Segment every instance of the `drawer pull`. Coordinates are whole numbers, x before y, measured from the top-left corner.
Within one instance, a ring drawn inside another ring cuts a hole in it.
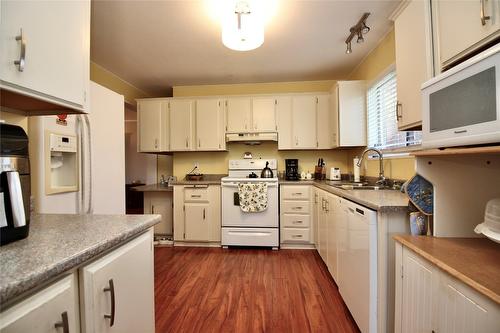
[[[54,326],[57,330],[57,328],[61,328],[63,329],[63,333],[69,333],[69,325],[68,314],[65,310],[62,314],[61,312],[61,321],[54,324]]]
[[[292,235],[292,238],[301,238],[304,236],[302,235]]]
[[[295,192],[297,193],[292,193],[292,195],[301,195],[304,193],[300,192]]]
[[[297,210],[301,210],[304,208],[300,206],[295,206],[297,207],[292,207],[292,209]]]
[[[201,198],[201,195],[191,195],[191,198]]]
[[[111,314],[105,314],[103,318],[110,319],[110,326],[111,328],[114,324],[115,318],[115,292],[113,279],[110,279],[109,282],[109,287],[104,288],[103,291],[106,292],[110,292],[111,302]]]
[[[24,71],[26,55],[26,40],[24,37],[22,29],[21,28],[20,35],[16,36],[15,40],[21,43],[21,46],[19,60],[15,60],[14,63],[17,67],[18,65],[18,69],[19,73]]]
[[[300,220],[296,221],[291,222],[294,224],[301,224],[304,222]]]

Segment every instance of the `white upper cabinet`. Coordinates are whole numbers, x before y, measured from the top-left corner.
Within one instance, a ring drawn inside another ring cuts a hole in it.
[[[276,118],[278,133],[278,149],[292,149],[292,100],[291,96],[281,96],[276,99]]]
[[[277,128],[276,123],[276,110],[277,98],[270,96],[272,97],[256,97],[252,98],[252,130],[260,132],[275,132]]]
[[[252,130],[251,125],[251,109],[252,101],[250,97],[231,97],[226,99],[226,108],[227,126],[226,131],[235,133],[244,132],[248,132]]]
[[[334,132],[332,129],[332,115],[331,108],[330,95],[326,94],[322,95],[317,95],[317,149],[328,149],[333,148],[334,138]]]
[[[333,131],[337,133],[337,141],[335,146],[345,147],[366,146],[366,86],[365,81],[338,81],[335,87],[336,91],[331,94],[332,98],[337,97],[337,101],[333,103],[334,107],[332,116],[336,118],[332,123],[337,122],[338,129]]]
[[[167,151],[169,147],[168,124],[169,120],[168,113],[168,100],[150,99],[137,100],[138,151],[141,152],[156,152]]]
[[[186,151],[193,150],[194,146],[194,137],[193,133],[194,125],[193,119],[194,111],[194,101],[186,99],[171,99],[169,102],[170,124],[170,151]]]
[[[225,136],[224,123],[224,114],[222,106],[222,101],[218,98],[209,98],[205,99],[200,99],[196,100],[196,150],[208,151],[215,150],[225,150],[225,141],[224,134]]]
[[[0,57],[2,61],[0,65],[0,86],[8,90],[69,108],[77,112],[88,112],[87,105],[88,98],[90,53],[90,1],[1,1],[0,38]]]
[[[456,0],[450,1],[438,0],[440,1],[433,1],[433,18],[435,21],[433,25],[436,31],[436,36],[439,47],[439,58],[442,66],[447,66],[458,60],[463,56],[492,41],[500,36],[500,4],[499,0],[478,0],[460,1]]]
[[[405,130],[421,126],[422,118],[422,108],[420,87],[423,83],[431,78],[433,74],[432,39],[431,33],[430,10],[430,1],[425,1],[416,0],[403,4],[407,6],[395,13],[395,35],[397,86],[397,97],[398,101],[397,110],[398,129]]]
[[[317,98],[313,95],[297,95],[292,97],[292,147],[295,149],[317,149],[317,140],[316,133],[317,135],[316,122],[316,114]]]

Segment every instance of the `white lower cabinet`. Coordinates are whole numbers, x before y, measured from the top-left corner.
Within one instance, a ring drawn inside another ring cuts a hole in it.
[[[217,185],[200,185],[190,186],[176,185],[174,188],[174,242],[200,242],[205,243],[216,242],[220,242],[221,238],[221,188]]]
[[[311,197],[311,191],[312,187],[309,185],[280,185],[280,232],[281,244],[285,246],[310,245],[314,244],[314,227],[311,223],[312,206]]]
[[[157,214],[161,215],[161,221],[154,226],[154,233],[160,235],[172,235],[173,231],[173,192],[161,191],[156,192],[144,192],[144,214]]]
[[[152,229],[150,231],[142,235],[95,261],[80,269],[80,286],[82,313],[82,332],[131,332],[155,332],[154,305],[154,265],[153,260]]]
[[[491,333],[498,332],[500,325],[500,306],[454,278],[401,244],[396,243],[396,289],[395,332],[407,333],[420,332],[449,333]]]
[[[78,286],[76,274],[70,274],[21,302],[3,311],[0,316],[0,333],[36,332],[39,333],[52,332],[80,332],[78,296]]]

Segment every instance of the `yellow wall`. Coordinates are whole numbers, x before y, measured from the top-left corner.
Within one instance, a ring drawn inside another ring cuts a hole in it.
[[[26,131],[27,134],[28,130],[28,119],[26,116],[18,114],[7,112],[2,112],[4,111],[0,112],[0,119],[5,121],[8,125],[9,124],[20,126]]]
[[[365,80],[369,82],[377,78],[395,62],[395,50],[394,29],[384,37],[376,48],[370,53],[363,60],[353,71],[348,78],[354,80]],[[415,161],[413,157],[401,158],[385,159],[384,164],[385,174],[387,178],[406,179],[411,178],[415,172]],[[379,164],[378,160],[371,160],[363,163],[361,173],[370,176],[378,176],[379,170]],[[351,171],[353,167],[352,160],[356,155],[360,156],[362,150],[354,150],[349,153],[349,166]]]
[[[191,152],[173,153],[173,174],[179,178],[183,178],[193,167],[194,162],[198,162],[202,173],[210,174],[226,174],[229,159],[241,159],[246,151],[252,152],[254,158],[277,158],[279,171],[283,171],[285,166],[285,158],[298,158],[300,171],[306,171],[314,172],[314,167],[317,163],[318,158],[323,157],[328,166],[340,167],[343,172],[348,172],[348,152],[336,150],[312,151],[278,151],[277,142],[265,142],[257,146],[250,146],[240,143],[230,143],[227,147],[229,152]],[[173,91],[173,97],[225,95],[295,93],[302,92],[310,92],[329,91],[335,82],[331,79],[321,81],[283,82],[223,85],[174,86]],[[165,171],[159,168],[160,173]]]
[[[112,90],[124,96],[125,102],[132,105],[136,105],[135,99],[147,97],[151,97],[151,95],[147,93],[127,82],[108,70],[93,62],[90,62],[90,79],[95,82]]]
[[[312,92],[329,91],[335,82],[332,80],[324,80],[320,81],[308,81],[286,82],[257,83],[241,84],[206,85],[180,86],[173,86],[173,97],[199,96],[230,95],[251,94],[258,94],[289,93]]]
[[[299,158],[299,171],[314,172],[314,167],[321,156],[324,159],[328,167],[337,167],[341,168],[342,172],[347,172],[347,160],[348,152],[340,150],[308,151],[278,151],[277,142],[264,142],[258,146],[249,146],[242,143],[228,143],[228,152],[184,152],[174,153],[173,160],[173,173],[180,179],[184,177],[186,173],[192,170],[195,162],[199,163],[200,172],[207,174],[226,174],[229,159],[242,159],[244,152],[252,152],[254,158],[276,158],[278,161],[278,171],[284,171],[286,158]]]

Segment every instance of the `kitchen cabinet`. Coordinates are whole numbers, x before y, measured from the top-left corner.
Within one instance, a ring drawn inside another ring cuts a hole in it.
[[[221,188],[217,185],[174,185],[174,241],[178,243],[190,242],[207,243],[215,243],[220,242],[221,232]]]
[[[217,98],[207,98],[205,99],[200,99],[196,100],[196,150],[205,151],[225,150],[225,131],[224,126],[225,122],[221,99]]]
[[[311,222],[312,213],[311,193],[312,187],[308,185],[280,185],[280,196],[281,200],[280,205],[280,229],[282,246],[291,247],[304,245],[311,246],[314,242],[313,237],[314,231],[314,227]]]
[[[395,27],[395,43],[397,83],[397,98],[396,115],[399,130],[405,130],[417,128],[421,126],[422,118],[422,107],[420,87],[425,82],[433,76],[433,64],[430,1],[421,1],[416,0],[408,2],[402,3],[393,16]]]
[[[0,58],[4,60],[0,66],[0,88],[56,105],[53,111],[46,111],[51,107],[45,106],[43,114],[54,114],[61,113],[61,106],[70,109],[70,112],[88,113],[88,98],[90,71],[90,0],[82,1],[2,1],[0,15]],[[37,114],[35,109],[31,114]]]
[[[169,126],[170,140],[170,151],[188,151],[194,149],[194,101],[186,99],[170,99],[169,104],[170,128]]]
[[[496,0],[454,1],[433,1],[433,26],[436,39],[440,65],[445,68],[457,61],[461,58],[490,43],[500,36],[500,2]]]
[[[331,91],[331,95],[333,108],[333,124],[337,126],[333,131],[336,137],[335,147],[347,147],[366,146],[366,86],[365,81],[338,81]]]
[[[251,121],[252,99],[249,97],[231,97],[226,99],[226,115],[227,123],[226,132],[236,133],[247,132],[252,131]]]
[[[277,128],[276,121],[276,109],[277,101],[275,97],[271,96],[266,96],[262,97],[252,97],[252,130],[259,132],[276,132]]]
[[[293,149],[293,143],[292,139],[293,135],[292,130],[292,96],[281,96],[276,98],[276,117],[278,133],[278,150]]]
[[[321,191],[319,195],[320,205],[320,210],[318,222],[319,232],[318,239],[319,247],[318,251],[325,264],[329,263],[328,262],[328,212],[329,208],[328,197],[328,193],[325,191]]]
[[[338,278],[338,229],[337,225],[342,217],[341,210],[341,199],[337,196],[332,194],[328,194],[326,199],[327,213],[326,221],[327,237],[327,266],[331,274],[336,282]]]
[[[317,149],[329,149],[334,148],[334,144],[335,132],[333,129],[333,115],[331,111],[331,107],[330,96],[328,93],[323,95],[317,95],[317,114],[316,118],[317,122],[316,126],[317,130]]]
[[[316,117],[317,97],[313,95],[296,95],[292,97],[292,149],[317,149],[317,138]]]
[[[76,274],[70,274],[17,304],[7,309],[2,311],[0,318],[0,333],[35,332],[80,332],[78,293],[78,285]]]
[[[144,214],[157,214],[161,215],[161,221],[154,226],[154,231],[155,235],[173,235],[173,192],[161,191],[156,192],[144,192]]]
[[[448,333],[463,332],[477,332],[490,333],[497,332],[500,325],[500,306],[454,278],[414,252],[397,242],[396,247],[396,300],[395,333],[430,332]]]
[[[169,150],[169,139],[168,130],[169,126],[168,99],[139,99],[137,102],[137,117],[138,147],[138,152],[160,152]]]
[[[312,214],[313,234],[313,241],[317,249],[319,250],[319,218],[321,210],[320,200],[319,196],[321,191],[315,187],[313,187],[313,210]]]
[[[83,267],[80,271],[80,285],[83,305],[82,320],[83,332],[154,332],[155,328],[154,307],[154,273],[153,260],[152,229],[101,258]]]

